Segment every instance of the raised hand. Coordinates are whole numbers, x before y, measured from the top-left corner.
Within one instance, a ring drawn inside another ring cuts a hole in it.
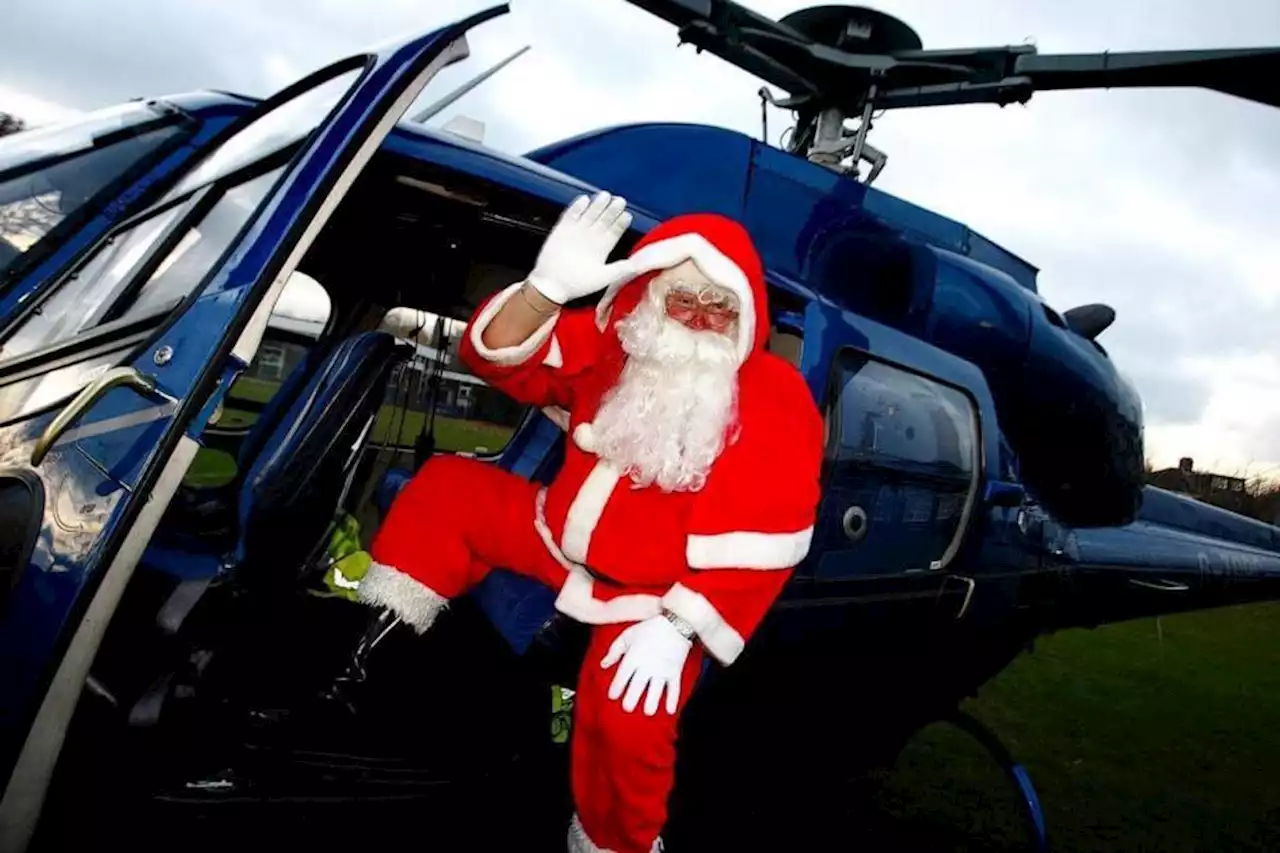
[[[565,209],[544,242],[528,282],[550,301],[560,304],[602,290],[634,275],[633,265],[626,259],[606,264],[607,259],[631,224],[632,216],[627,212],[625,199],[602,192],[590,199],[584,195],[577,198]]]

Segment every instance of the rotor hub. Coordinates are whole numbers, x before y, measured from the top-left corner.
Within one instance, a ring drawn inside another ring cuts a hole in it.
[[[820,44],[852,53],[892,54],[923,49],[923,44],[917,33],[903,21],[893,16],[870,8],[858,6],[827,5],[802,9],[780,18],[779,23]]]

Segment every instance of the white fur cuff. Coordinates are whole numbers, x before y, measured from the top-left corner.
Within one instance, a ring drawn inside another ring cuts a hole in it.
[[[705,596],[676,582],[661,599],[663,606],[692,625],[704,647],[721,663],[726,666],[734,662],[744,649],[746,640],[723,617]]]
[[[359,584],[357,595],[359,600],[372,606],[386,607],[394,612],[420,635],[431,626],[440,612],[448,606],[448,600],[407,574],[384,564],[373,563]]]
[[[558,317],[550,317],[543,323],[521,344],[494,349],[486,346],[482,339],[485,329],[506,303],[523,286],[524,282],[518,282],[509,286],[495,296],[472,322],[467,332],[471,337],[471,342],[478,354],[487,360],[496,364],[509,367],[523,364],[538,350],[551,334]],[[562,356],[558,341],[554,341],[543,361],[554,368],[562,365]]]

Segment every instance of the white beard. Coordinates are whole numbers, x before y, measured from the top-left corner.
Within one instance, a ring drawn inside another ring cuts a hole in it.
[[[695,331],[667,317],[661,300],[651,295],[617,325],[620,342],[628,357],[617,384],[608,392],[592,425],[593,451],[618,466],[639,487],[655,484],[664,491],[699,491],[705,484],[708,473],[736,429],[737,403],[737,366],[734,340],[727,335],[710,331]]]

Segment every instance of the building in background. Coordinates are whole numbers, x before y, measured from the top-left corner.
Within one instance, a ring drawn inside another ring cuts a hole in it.
[[[1245,478],[1210,472],[1196,471],[1192,457],[1183,457],[1176,468],[1170,468],[1152,472],[1147,479],[1150,484],[1170,491],[1186,494],[1208,503],[1238,512],[1249,511],[1250,495]]]
[[[458,350],[463,328],[459,323],[455,334],[449,335],[442,343],[433,333],[428,339],[431,345],[419,345],[417,357],[394,372],[387,389],[386,403],[412,411],[426,411],[430,398],[430,376],[436,374],[437,385],[435,415],[512,427],[517,425],[526,408],[477,378],[461,363]],[[444,343],[443,353],[439,347]]]

